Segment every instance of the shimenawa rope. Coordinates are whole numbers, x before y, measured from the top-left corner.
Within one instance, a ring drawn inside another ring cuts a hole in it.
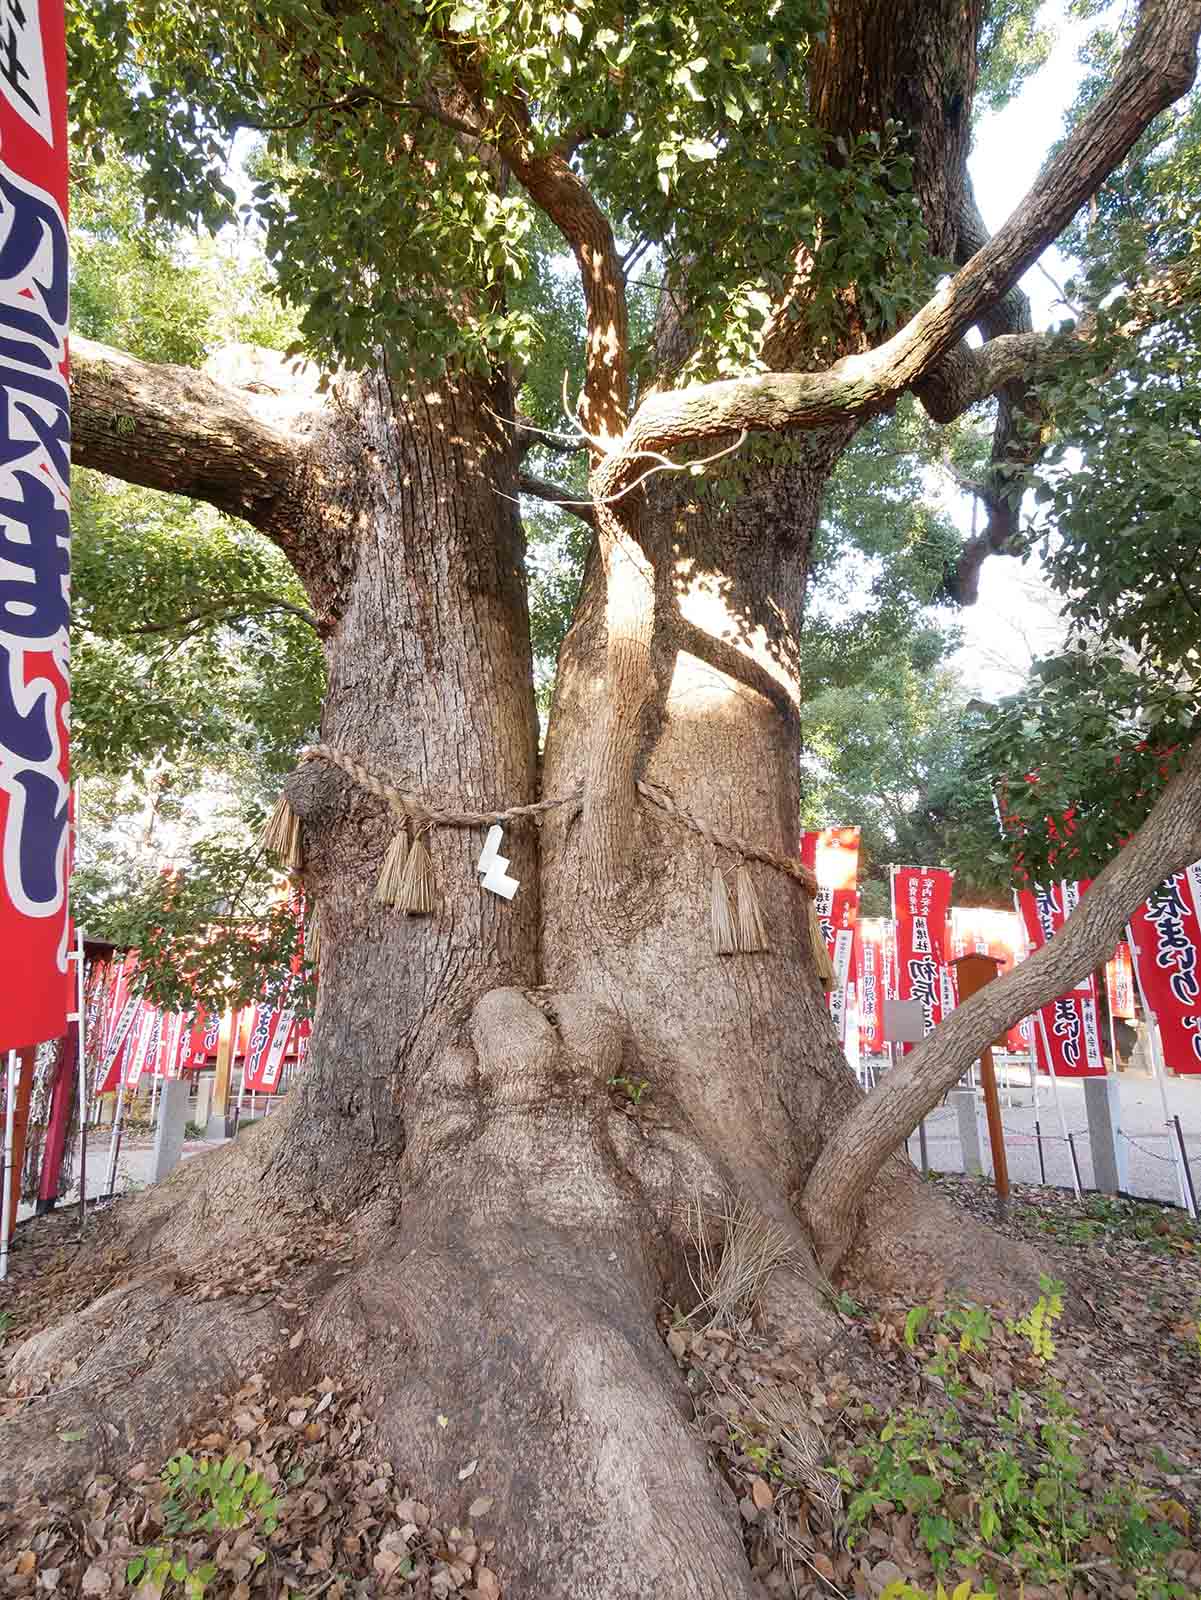
[[[387,782],[354,757],[325,743],[303,748],[300,761],[320,761],[345,773],[356,785],[386,803],[400,823],[398,834],[386,856],[375,899],[416,915],[432,913],[435,902],[432,863],[420,836],[434,826],[484,827],[536,817],[564,806],[583,804],[581,792],[486,812],[431,805],[414,793]],[[714,867],[713,939],[717,953],[751,953],[768,949],[759,907],[746,863],[754,860],[793,879],[809,897],[807,914],[820,976],[828,982],[829,959],[812,903],[818,887],[814,873],[797,859],[774,852],[722,830],[689,812],[658,785],[639,780],[635,785],[639,796],[662,814],[699,835],[717,850],[724,850],[740,858],[736,882],[738,918],[716,900],[727,895],[719,867]],[[281,795],[264,836],[264,843],[293,871],[302,865],[300,825],[285,796]],[[414,825],[415,837],[409,842],[409,822]]]

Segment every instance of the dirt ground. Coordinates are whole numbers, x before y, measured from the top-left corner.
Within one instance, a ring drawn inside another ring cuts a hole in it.
[[[1143,1600],[1201,1595],[1201,1233],[1177,1211],[1020,1186],[1006,1233],[1039,1245],[1049,1269],[1041,1308],[1021,1319],[951,1304],[922,1307],[877,1300],[851,1283],[833,1293],[839,1333],[819,1352],[768,1336],[751,1306],[700,1315],[664,1305],[660,1324],[710,1448],[716,1485],[743,1521],[748,1557],[765,1595],[901,1597],[969,1580],[975,1591],[1058,1600],[1097,1595]],[[219,1597],[453,1595],[490,1600],[504,1590],[505,1511],[482,1484],[465,1479],[461,1505],[440,1510],[373,1450],[373,1428],[351,1374],[308,1372],[303,1355],[303,1282],[315,1263],[330,1271],[347,1261],[345,1234],[316,1222],[266,1260],[251,1250],[178,1276],[179,1295],[285,1299],[302,1325],[278,1361],[231,1394],[199,1395],[194,1413],[181,1415],[176,1453],[83,1481],[67,1501],[0,1506],[0,1593]],[[77,1310],[129,1275],[122,1258],[80,1252],[74,1211],[22,1226],[0,1305],[1,1419],[22,1415],[73,1381],[69,1370],[13,1378],[8,1359],[24,1336]],[[975,1179],[935,1179],[957,1206],[991,1221],[992,1191]]]

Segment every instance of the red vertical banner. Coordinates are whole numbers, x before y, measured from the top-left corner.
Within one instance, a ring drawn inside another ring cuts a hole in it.
[[[1113,959],[1106,964],[1106,973],[1108,1000],[1112,1017],[1121,1020],[1133,1020],[1135,1015],[1134,998],[1134,978],[1130,946],[1125,941],[1118,945]]]
[[[845,1043],[848,987],[854,980],[852,959],[859,900],[857,879],[860,832],[859,827],[832,827],[804,833],[801,845],[801,861],[815,872],[818,885],[816,909],[835,976],[827,1001],[840,1042]]]
[[[949,1010],[947,931],[950,915],[954,876],[950,870],[915,866],[898,866],[890,871],[893,918],[895,925],[895,997],[901,1000],[918,1000],[922,1007],[925,1035],[930,1034]]]
[[[1040,1070],[1052,1072],[1056,1076],[1092,1076],[1105,1074],[1100,1038],[1096,987],[1091,975],[1069,993],[1042,1007],[1038,1015],[1036,1034]],[[1041,948],[1061,928],[1089,884],[1065,882],[1018,892],[1018,908],[1030,950]]]
[[[885,990],[885,924],[883,919],[865,918],[859,920],[856,933],[856,978],[859,1006],[861,1051],[866,1055],[882,1054],[885,1047],[883,1025],[883,1001]]]
[[[63,0],[6,4],[0,23],[0,377],[3,435],[0,439],[0,949],[4,952],[5,980],[0,989],[0,1049],[22,1047],[63,1035],[71,1002],[68,908],[69,490],[67,159]]]
[[[1165,1065],[1179,1074],[1201,1074],[1201,863],[1197,863],[1165,881],[1131,919],[1129,930],[1133,964],[1145,1005],[1158,1021]]]

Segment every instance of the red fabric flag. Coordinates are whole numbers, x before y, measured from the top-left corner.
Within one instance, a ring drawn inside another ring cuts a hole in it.
[[[1132,1021],[1135,1015],[1134,1000],[1134,978],[1130,946],[1124,941],[1117,946],[1114,958],[1106,964],[1108,999],[1112,1018]]]
[[[1106,1074],[1099,1033],[1096,986],[1091,975],[1072,991],[1042,1007],[1037,1016],[1036,1040],[1040,1070],[1059,1076],[1093,1076]],[[1018,891],[1018,906],[1030,950],[1041,948],[1063,925],[1091,880],[1080,883],[1059,882],[1048,888]]]
[[[804,833],[801,844],[801,860],[815,872],[818,888],[815,904],[823,935],[834,969],[835,977],[827,1001],[839,1040],[845,1043],[848,987],[853,978],[852,954],[859,901],[857,878],[860,831],[858,827],[832,827]]]
[[[929,1035],[955,1004],[948,968],[947,931],[950,914],[954,875],[950,870],[915,866],[899,866],[890,869],[893,917],[895,924],[895,998],[921,1001],[925,1034]],[[902,1045],[900,1050],[907,1052],[910,1046]]]
[[[72,1002],[68,905],[69,493],[69,399],[66,374],[68,304],[67,181],[64,10],[60,0],[6,6],[0,62],[0,380],[4,436],[0,456],[0,946],[5,956],[5,981],[0,987],[0,1051],[63,1036]]]
[[[885,990],[884,966],[885,960],[885,925],[883,919],[865,918],[859,920],[856,932],[856,979],[859,1005],[861,1050],[865,1054],[881,1054],[885,1048],[883,1025],[883,1001]]]
[[[1201,863],[1197,863],[1167,879],[1130,920],[1129,930],[1134,969],[1146,1009],[1158,1020],[1165,1064],[1179,1074],[1201,1074]]]
[[[952,907],[951,951],[953,959],[972,953],[988,954],[999,962],[998,977],[1008,972],[1024,957],[1025,945],[1018,916],[1015,912],[996,908],[978,907]],[[1009,1030],[1006,1037],[1006,1048],[1013,1053],[1026,1053],[1029,1048],[1028,1022],[1024,1021]]]

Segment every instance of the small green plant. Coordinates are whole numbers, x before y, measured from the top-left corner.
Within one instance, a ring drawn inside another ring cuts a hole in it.
[[[197,1458],[183,1451],[169,1458],[161,1476],[167,1492],[162,1503],[163,1529],[172,1541],[201,1534],[230,1533],[257,1523],[268,1536],[277,1529],[280,1502],[270,1482],[235,1455]],[[192,1567],[186,1555],[178,1555],[173,1544],[148,1547],[129,1560],[125,1578],[130,1585],[150,1581],[162,1595],[172,1583],[187,1600],[202,1600],[218,1569],[210,1560]],[[266,1557],[258,1551],[252,1559],[257,1567]]]
[[[889,1584],[882,1592],[881,1600],[993,1600],[992,1596],[983,1592],[974,1591],[970,1580],[965,1580],[949,1592],[940,1581],[932,1594],[900,1578]]]
[[[960,1356],[983,1350],[997,1330],[985,1309],[962,1303],[936,1315],[926,1306],[914,1306],[904,1322],[904,1340],[911,1350],[931,1339],[935,1353],[924,1370],[941,1381],[948,1400],[942,1408],[913,1407],[881,1416],[868,1406],[861,1413],[868,1430],[856,1440],[855,1456],[836,1469],[846,1500],[848,1543],[852,1548],[881,1513],[908,1513],[940,1584],[935,1596],[902,1581],[884,1590],[896,1600],[976,1600],[973,1584],[992,1592],[997,1582],[1073,1588],[1087,1570],[1098,1541],[1111,1550],[1132,1581],[1127,1592],[1141,1600],[1177,1600],[1189,1591],[1172,1577],[1165,1560],[1181,1542],[1171,1518],[1139,1485],[1118,1479],[1103,1489],[1087,1474],[1082,1425],[1051,1373],[1044,1370],[1036,1390],[1013,1389],[1003,1412],[983,1417],[966,1402],[970,1387],[958,1378]],[[1025,1336],[1038,1365],[1045,1369],[1055,1353],[1052,1329],[1063,1313],[1062,1285],[1044,1277],[1039,1300],[1021,1321],[1006,1324],[1009,1334]],[[942,1585],[966,1570],[974,1575],[948,1595]]]
[[[205,1128],[199,1123],[190,1120],[185,1123],[185,1138],[192,1140],[199,1140],[204,1138],[205,1134]]]
[[[1028,1313],[1013,1325],[1013,1330],[1024,1334],[1029,1341],[1033,1355],[1045,1363],[1054,1357],[1055,1347],[1052,1331],[1063,1312],[1062,1290],[1063,1283],[1040,1274],[1040,1297]]]
[[[616,1076],[608,1080],[610,1086],[620,1090],[634,1106],[638,1106],[642,1098],[650,1092],[650,1083],[648,1079],[634,1079],[627,1076]]]
[[[0,1347],[3,1347],[13,1323],[13,1313],[6,1311],[0,1313]]]

